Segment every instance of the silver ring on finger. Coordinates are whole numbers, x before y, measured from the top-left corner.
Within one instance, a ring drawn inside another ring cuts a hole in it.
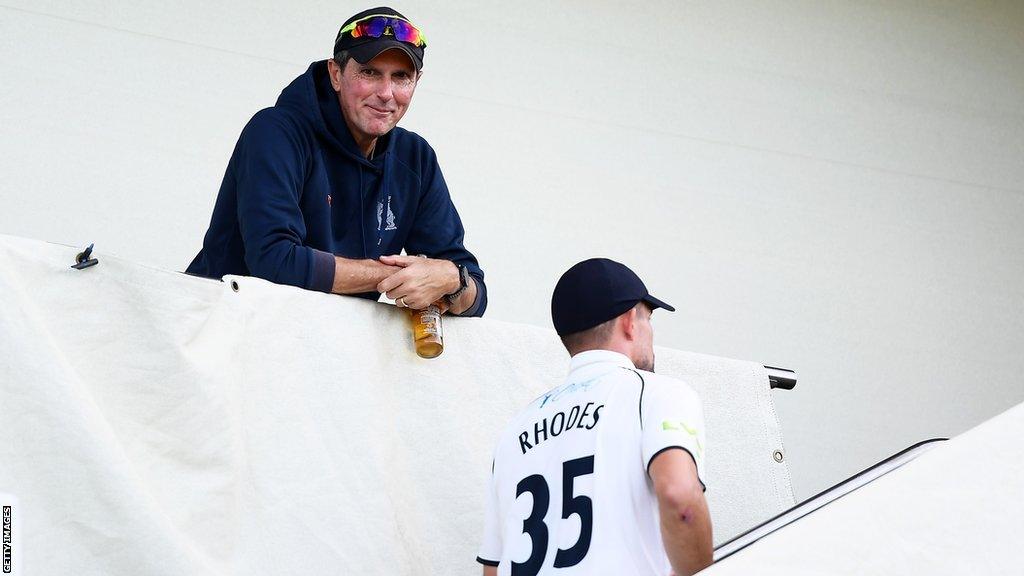
[[[400,307],[408,307],[406,303],[405,302],[404,297],[399,297],[396,301],[396,302],[399,306]]]

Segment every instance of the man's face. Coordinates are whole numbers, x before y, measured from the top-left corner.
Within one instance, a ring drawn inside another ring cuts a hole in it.
[[[637,313],[637,327],[633,361],[638,369],[654,372],[653,329],[651,322],[651,316],[653,309],[647,304],[642,302],[636,307]]]
[[[390,131],[404,115],[408,108],[416,86],[418,75],[410,59],[400,50],[393,49],[383,52],[364,65],[350,58],[342,71],[335,65],[330,65],[332,84],[337,93],[346,123],[358,145],[364,146]]]

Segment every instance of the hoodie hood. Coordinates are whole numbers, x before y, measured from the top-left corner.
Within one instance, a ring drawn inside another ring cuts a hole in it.
[[[339,153],[374,171],[379,171],[383,168],[380,163],[366,158],[357,145],[344,119],[337,94],[331,85],[328,73],[327,59],[311,63],[306,72],[294,80],[284,89],[276,102],[276,106],[287,110],[311,128],[320,140]],[[378,139],[375,158],[381,160],[390,152],[392,136],[397,127]]]

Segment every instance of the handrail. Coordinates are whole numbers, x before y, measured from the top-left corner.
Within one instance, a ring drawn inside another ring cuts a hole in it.
[[[848,494],[907,463],[948,438],[933,438],[915,444],[825,490],[714,548],[713,562],[718,562],[745,548],[781,528]]]

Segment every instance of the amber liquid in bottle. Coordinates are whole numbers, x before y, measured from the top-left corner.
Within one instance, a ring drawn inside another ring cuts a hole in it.
[[[448,307],[442,299],[423,310],[409,310],[410,319],[413,331],[414,343],[417,355],[423,358],[435,358],[443,352],[442,314]]]

